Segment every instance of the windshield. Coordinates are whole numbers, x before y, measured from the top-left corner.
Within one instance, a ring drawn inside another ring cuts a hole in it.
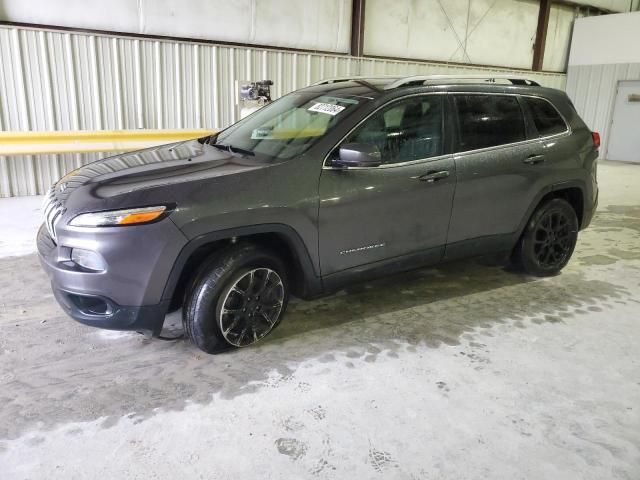
[[[328,132],[351,111],[358,105],[359,101],[352,98],[344,98],[306,93],[292,93],[274,102],[225,130],[212,140],[218,147],[225,147],[232,151],[250,153],[262,160],[290,159],[301,154]]]

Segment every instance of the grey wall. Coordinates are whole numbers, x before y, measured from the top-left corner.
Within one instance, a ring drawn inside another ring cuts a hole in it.
[[[0,20],[153,35],[159,35],[348,53],[349,49],[352,0],[20,0],[0,0]],[[366,0],[365,33],[365,52],[372,55],[524,68],[531,68],[538,13],[539,0]],[[580,8],[553,5],[547,39],[544,70],[565,71],[567,53],[573,18],[582,15]],[[594,6],[622,13],[638,5],[640,0],[572,0],[576,5]]]
[[[640,80],[640,12],[630,13],[578,19],[575,23],[569,62],[566,88],[579,113],[591,129],[601,134],[601,156],[606,158],[608,147],[614,102],[618,83],[622,80]]]
[[[376,56],[414,58],[421,61],[395,61],[390,59],[352,58],[343,54],[349,51],[351,0],[0,0],[0,20],[156,35],[173,36],[328,51],[336,54],[318,54],[184,42],[8,27],[0,27],[0,131],[159,128],[220,128],[236,120],[235,81],[267,77],[275,80],[275,98],[329,76],[367,74],[509,73],[509,68],[482,68],[483,63],[529,68],[538,12],[536,0],[366,0],[365,53]],[[98,155],[52,155],[36,157],[0,157],[0,196],[43,193],[55,179]],[[547,70],[563,70],[569,34],[577,8],[553,6],[544,65]],[[564,88],[565,75],[530,73],[526,74],[547,86]],[[576,3],[595,4],[605,8],[629,8],[626,0],[592,0]],[[423,59],[469,63],[477,66],[462,66],[428,63]]]
[[[532,40],[535,36],[539,1],[492,0],[452,1],[430,0],[366,0],[365,54],[427,59],[478,64],[500,65],[522,68],[532,68]]]
[[[0,0],[0,20],[121,32],[182,37],[267,45],[346,53],[349,47],[350,37],[351,0],[332,0],[310,1],[288,0],[48,0]]]
[[[584,17],[587,12],[583,9],[561,5],[552,4],[550,11],[549,22],[546,40],[544,57],[543,62],[543,70],[550,71],[561,71],[566,72],[572,33],[575,19]]]
[[[343,75],[391,74],[400,75],[422,74],[509,73],[509,70],[349,57],[203,44],[9,27],[0,28],[0,131],[24,131],[165,128],[219,128],[237,120],[235,80],[269,78],[275,81],[274,98],[324,78]],[[48,156],[0,157],[0,196],[43,193],[60,175],[97,157],[93,155],[52,155]],[[530,73],[530,77],[547,86],[564,88],[565,75]]]
[[[617,86],[620,80],[640,80],[640,63],[569,66],[567,77],[566,91],[574,103],[577,110],[590,129],[601,133],[601,143],[600,154],[602,158],[607,158],[608,145],[610,136],[610,129]]]
[[[364,54],[374,55],[503,66],[530,69],[532,65],[540,0],[367,0],[366,4]],[[566,72],[567,58],[574,19],[586,15],[588,5],[628,12],[631,3],[626,0],[576,1],[574,6],[552,4],[546,43],[543,70]]]

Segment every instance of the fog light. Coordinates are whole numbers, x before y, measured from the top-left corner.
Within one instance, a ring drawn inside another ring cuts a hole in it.
[[[99,272],[106,270],[107,266],[105,261],[99,253],[88,250],[73,248],[71,254],[71,260],[76,264],[88,270]]]

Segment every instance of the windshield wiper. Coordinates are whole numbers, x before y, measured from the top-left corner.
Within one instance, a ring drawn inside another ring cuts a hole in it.
[[[244,149],[237,147],[235,147],[229,144],[215,143],[217,144],[211,144],[211,147],[212,146],[219,149],[228,151],[229,153],[233,153],[251,156],[255,156],[254,152],[250,151],[251,150]]]

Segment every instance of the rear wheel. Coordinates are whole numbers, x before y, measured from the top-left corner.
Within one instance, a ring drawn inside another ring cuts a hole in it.
[[[556,274],[565,267],[572,255],[577,241],[578,221],[576,214],[572,206],[565,199],[555,198],[539,206],[532,216],[527,225],[514,254],[516,262],[528,273],[538,276],[548,276]]]
[[[187,296],[183,312],[183,322],[186,334],[197,347],[208,353],[215,353],[234,347],[245,347],[257,342],[266,336],[279,324],[288,302],[288,286],[285,267],[279,258],[267,250],[251,245],[241,245],[221,252],[203,266]]]

